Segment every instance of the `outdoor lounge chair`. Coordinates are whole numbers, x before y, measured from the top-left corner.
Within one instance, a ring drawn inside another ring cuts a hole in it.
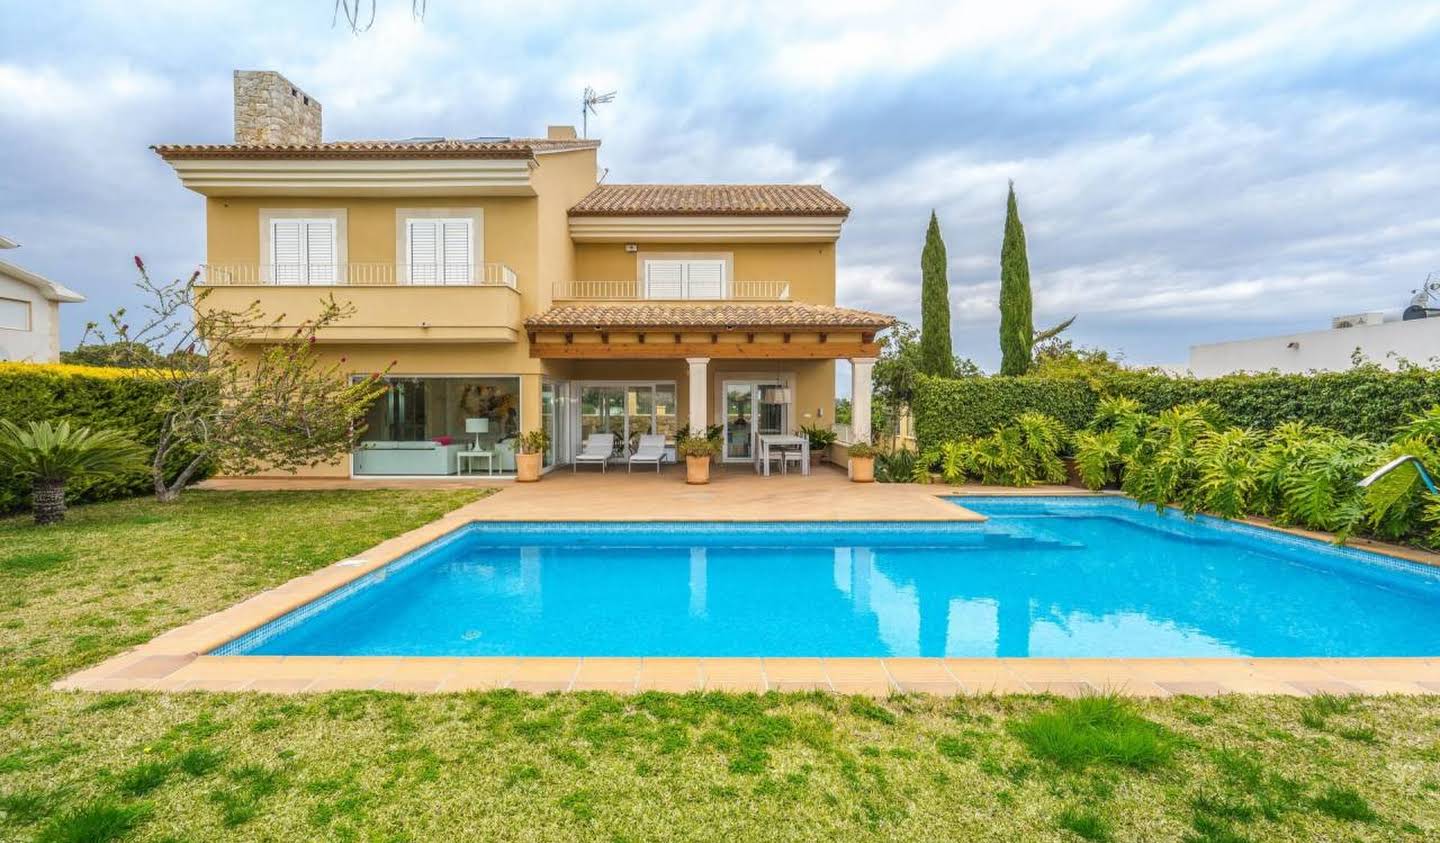
[[[577,469],[579,464],[600,464],[603,474],[613,451],[615,437],[611,433],[596,433],[588,436],[580,453],[575,456],[572,463],[572,473]]]
[[[636,463],[645,464],[655,464],[657,475],[666,456],[665,449],[665,436],[658,434],[645,434],[640,436],[635,452],[628,458],[627,471],[631,471]]]

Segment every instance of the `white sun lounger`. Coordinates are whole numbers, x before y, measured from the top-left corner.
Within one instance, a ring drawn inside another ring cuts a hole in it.
[[[587,437],[581,452],[574,457],[572,464],[572,473],[577,469],[579,464],[600,464],[603,474],[613,452],[614,440],[614,435],[607,433],[596,433]]]
[[[630,456],[627,466],[627,471],[632,471],[635,464],[654,464],[658,474],[665,457],[665,437],[660,434],[645,434],[640,436],[635,453]]]

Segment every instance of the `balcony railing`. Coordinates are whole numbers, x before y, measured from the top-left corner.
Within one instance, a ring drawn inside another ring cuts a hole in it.
[[[515,272],[503,263],[493,262],[480,263],[408,264],[343,262],[336,264],[298,264],[234,263],[202,265],[202,284],[209,286],[349,286],[372,287],[399,286],[479,286],[516,288],[517,280]]]
[[[650,295],[643,280],[625,281],[574,281],[556,282],[552,288],[552,299],[559,300],[722,300],[785,301],[791,300],[790,283],[786,281],[731,281],[726,284],[722,296],[688,296]]]

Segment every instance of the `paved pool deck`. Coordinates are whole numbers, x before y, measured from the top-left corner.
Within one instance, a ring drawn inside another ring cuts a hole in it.
[[[1151,697],[1237,693],[1287,694],[1440,694],[1440,658],[1270,659],[817,658],[496,658],[212,656],[207,652],[469,523],[477,521],[831,521],[836,520],[931,521],[984,520],[940,496],[963,494],[1073,495],[1089,493],[1069,487],[999,488],[850,483],[842,471],[823,465],[808,475],[759,477],[744,467],[715,471],[712,484],[687,487],[680,471],[557,471],[535,484],[493,483],[500,491],[354,556],[282,584],[55,683],[55,688],[91,691],[250,691],[289,693],[368,689],[418,693],[510,688],[522,691],[827,691],[876,695],[904,692],[944,694],[1047,693],[1072,696],[1107,691]],[[437,485],[436,480],[269,480],[248,478],[207,481],[206,488],[225,490],[412,487]],[[1440,564],[1437,555],[1369,543],[1369,547],[1430,564]],[[488,480],[439,480],[445,486],[489,485]]]

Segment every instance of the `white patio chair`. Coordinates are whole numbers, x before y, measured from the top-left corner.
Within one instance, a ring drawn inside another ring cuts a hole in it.
[[[632,470],[635,463],[646,464],[654,463],[658,475],[665,456],[665,436],[658,434],[645,434],[640,436],[635,452],[629,458],[627,464],[627,472]]]
[[[795,462],[803,474],[805,468],[803,464],[805,457],[804,450],[798,446],[787,446],[779,450],[782,474],[788,474],[788,467],[791,462]]]
[[[578,465],[583,463],[600,465],[604,474],[613,452],[615,438],[613,433],[596,433],[588,436],[580,453],[575,456],[572,462],[572,473],[578,469]]]

